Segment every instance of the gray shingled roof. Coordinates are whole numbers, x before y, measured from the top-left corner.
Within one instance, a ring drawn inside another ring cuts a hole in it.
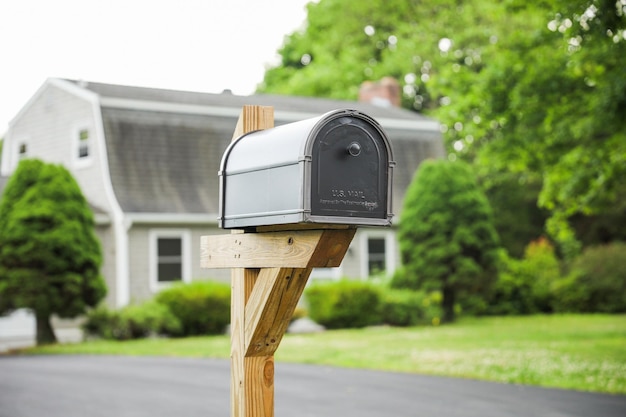
[[[268,95],[237,96],[229,93],[213,94],[91,83],[75,83],[80,86],[98,94],[101,98],[104,129],[111,177],[115,193],[123,210],[127,212],[140,213],[218,214],[218,172],[221,159],[234,131],[239,110],[245,105],[262,105],[273,106],[276,114],[276,126],[285,123],[277,115],[282,112],[310,113],[313,117],[339,108],[352,108],[363,112],[377,119],[381,118],[407,122],[432,120],[413,112],[398,108],[383,108],[364,103],[314,98]],[[403,195],[420,161],[427,158],[444,156],[440,133],[434,129],[418,130],[406,128],[401,122],[397,127],[384,128],[393,146],[397,166],[395,171],[393,204],[395,213],[399,212]],[[237,109],[225,115],[215,115],[208,111],[196,111],[201,108]],[[185,106],[191,107],[195,111],[185,112]]]
[[[395,107],[382,107],[360,102],[320,98],[261,94],[246,96],[235,95],[227,92],[220,94],[215,94],[185,91],[149,88],[98,83],[71,81],[78,85],[98,94],[102,97],[169,103],[236,108],[240,109],[243,105],[261,105],[274,106],[276,111],[282,110],[286,111],[307,112],[317,114],[340,108],[352,108],[361,111],[375,118],[389,118],[414,121],[419,120],[432,120],[418,113]]]

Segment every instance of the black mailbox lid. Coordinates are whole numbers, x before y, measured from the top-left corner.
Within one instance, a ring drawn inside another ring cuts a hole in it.
[[[354,111],[334,112],[323,124],[319,124],[316,131],[311,133],[311,139],[308,144],[307,154],[311,155],[311,215],[319,218],[334,217],[351,218],[360,218],[357,223],[389,225],[392,216],[390,203],[391,197],[392,169],[394,165],[391,146],[383,130],[375,120],[362,113]],[[371,220],[363,222],[363,218]]]
[[[307,222],[374,225],[390,225],[392,216],[391,203],[392,170],[394,165],[391,146],[383,130],[374,119],[356,110],[344,109],[329,112],[321,116],[260,131],[250,132],[233,141],[222,157],[220,172],[220,227],[224,228]],[[270,176],[271,185],[265,185]]]

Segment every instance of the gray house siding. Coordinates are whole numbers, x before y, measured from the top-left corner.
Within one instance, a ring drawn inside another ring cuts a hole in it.
[[[101,270],[102,275],[104,278],[108,289],[105,301],[107,305],[114,306],[116,298],[115,267],[115,259],[116,253],[115,249],[113,231],[110,225],[106,224],[107,225],[96,225],[95,231],[101,243],[103,263]]]
[[[10,127],[11,149],[7,149],[10,160],[6,169],[12,171],[19,161],[17,147],[23,142],[27,147],[27,157],[38,158],[51,162],[62,164],[70,170],[81,187],[86,197],[93,205],[107,209],[110,204],[101,191],[103,187],[103,179],[101,161],[98,151],[96,136],[98,128],[98,122],[95,117],[93,105],[82,97],[77,96],[53,83],[45,85],[33,98],[29,104],[13,121]],[[86,161],[80,161],[77,155],[78,134],[81,129],[87,129],[90,135],[89,142],[89,156]]]
[[[41,158],[49,161],[63,164],[68,168],[72,166],[71,154],[72,130],[77,120],[82,120],[93,128],[94,124],[90,106],[82,100],[53,85],[46,85],[13,121],[10,130],[12,149],[7,149],[10,153],[11,160],[7,168],[13,170],[18,164],[16,148],[22,137],[26,139],[28,157]]]
[[[182,260],[187,275],[183,277],[186,281],[211,279],[225,282],[229,282],[230,276],[230,270],[224,269],[200,269],[200,237],[206,235],[228,233],[216,226],[207,226],[188,224],[165,225],[156,224],[134,224],[129,231],[129,247],[132,254],[129,266],[129,272],[130,302],[139,302],[150,298],[163,288],[167,288],[171,284],[158,282],[154,274],[157,267],[157,257],[152,246],[159,237],[167,237],[187,239],[186,245],[189,253],[185,253]]]
[[[150,288],[149,273],[149,241],[148,236],[149,228],[143,227],[133,227],[129,232],[129,249],[132,253],[129,264],[129,293],[131,303],[144,300],[151,297],[153,294]]]

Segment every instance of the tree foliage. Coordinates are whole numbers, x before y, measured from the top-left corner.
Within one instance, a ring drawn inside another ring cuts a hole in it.
[[[466,97],[459,103],[452,98],[448,109],[440,108],[436,112],[452,128],[449,137],[459,155],[475,156],[485,172],[494,176],[504,171],[539,173],[543,179],[538,204],[549,210],[548,231],[561,245],[562,251],[567,255],[575,254],[580,249],[568,220],[574,215],[597,213],[609,209],[624,191],[620,179],[626,172],[626,83],[622,71],[626,63],[626,40],[624,36],[624,4],[620,2],[569,2],[553,1],[518,5],[514,12],[523,16],[536,16],[534,30],[496,42],[490,53],[483,57],[484,67],[472,72],[468,84],[458,92]],[[453,75],[454,68],[452,64],[444,67],[434,80],[435,90]]]
[[[497,276],[499,243],[488,201],[478,186],[471,168],[465,162],[456,162],[428,160],[421,164],[407,192],[398,230],[400,249],[404,267],[402,273],[395,275],[392,282],[393,287],[430,291],[441,291],[443,297],[444,321],[454,321],[454,307],[457,302],[464,302],[463,298],[487,292]]]
[[[620,180],[626,173],[626,79],[623,74],[626,63],[626,3],[622,0],[545,0],[534,2],[515,0],[376,0],[357,3],[345,0],[321,0],[308,6],[308,24],[306,28],[289,36],[281,50],[282,64],[268,70],[258,91],[355,99],[361,82],[388,76],[396,77],[403,85],[403,106],[431,114],[442,122],[450,155],[476,163],[482,184],[488,189],[503,173],[540,179],[538,204],[549,212],[548,231],[559,242],[562,253],[573,255],[580,249],[570,221],[573,216],[601,215],[626,196],[626,188]]]
[[[9,180],[0,201],[0,314],[19,308],[28,308],[34,311],[37,323],[37,343],[48,343],[56,340],[50,321],[53,314],[63,317],[74,317],[84,312],[88,306],[95,306],[106,294],[105,284],[100,274],[101,258],[101,248],[95,235],[93,215],[77,183],[68,171],[60,165],[48,164],[36,159],[28,159],[21,162]]]
[[[555,310],[559,312],[593,313],[626,313],[626,270],[623,265],[626,254],[626,242],[614,242],[604,245],[587,247],[569,266],[568,276],[556,284],[554,290],[555,294],[554,299]]]

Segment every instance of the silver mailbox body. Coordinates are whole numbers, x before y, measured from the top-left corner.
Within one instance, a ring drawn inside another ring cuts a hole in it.
[[[220,186],[220,202],[219,225],[224,229],[274,225],[309,223],[390,226],[392,216],[391,201],[393,169],[394,165],[391,145],[381,126],[372,118],[356,110],[345,109],[332,111],[318,117],[246,134],[232,142],[223,155],[219,174]]]

